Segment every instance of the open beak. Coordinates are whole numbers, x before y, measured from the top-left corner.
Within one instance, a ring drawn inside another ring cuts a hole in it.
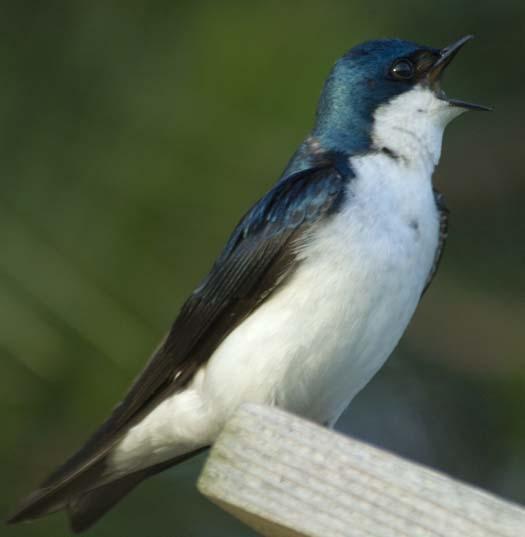
[[[471,110],[484,111],[491,111],[492,107],[466,102],[461,100],[448,98],[444,92],[440,87],[440,81],[443,73],[452,60],[464,45],[474,37],[471,35],[467,35],[441,50],[438,58],[429,70],[427,74],[427,80],[429,84],[434,90],[439,98],[447,102],[452,105]]]

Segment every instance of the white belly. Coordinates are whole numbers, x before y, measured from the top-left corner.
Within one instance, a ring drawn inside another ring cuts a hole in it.
[[[432,266],[438,242],[438,217],[430,181],[431,168],[422,165],[409,168],[385,155],[377,155],[352,159],[352,166],[358,177],[350,182],[345,207],[327,223],[323,223],[302,250],[300,265],[287,282],[222,342],[187,390],[164,402],[129,432],[115,451],[113,460],[122,467],[141,458],[149,464],[213,441],[226,419],[241,402],[248,401],[274,404],[322,423],[333,423],[352,399],[372,377],[392,352],[412,317]]]

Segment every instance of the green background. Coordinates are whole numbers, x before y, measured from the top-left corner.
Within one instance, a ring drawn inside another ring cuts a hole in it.
[[[393,357],[339,421],[339,429],[517,501],[525,502],[525,299],[524,62],[525,3],[521,2],[456,1],[426,2],[350,1],[258,2],[93,2],[2,2],[0,9],[0,401],[1,509],[4,514],[52,468],[78,447],[117,401],[170,324],[185,297],[206,272],[239,217],[275,180],[310,127],[321,84],[335,58],[364,39],[393,35],[441,47],[467,33],[477,34],[450,68],[445,85],[449,95],[496,106],[495,114],[468,114],[449,127],[436,180],[452,211],[450,237],[440,272]],[[87,534],[101,537],[121,535],[148,537],[245,536],[253,534],[200,497],[193,487],[203,458],[147,481]],[[0,535],[54,537],[69,534],[62,514],[29,525],[0,528]]]

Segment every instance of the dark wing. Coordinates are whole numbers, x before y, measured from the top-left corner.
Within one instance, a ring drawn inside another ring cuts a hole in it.
[[[131,388],[121,405],[115,412],[115,425],[120,427],[157,396],[168,385],[171,392],[185,385],[201,365],[205,363],[223,339],[245,318],[262,303],[296,266],[296,245],[316,223],[332,214],[341,204],[351,172],[348,166],[332,159],[320,166],[293,175],[281,181],[249,211],[237,226],[209,274],[184,304],[166,339]]]
[[[440,222],[438,245],[435,255],[433,265],[427,279],[422,295],[424,294],[430,285],[436,273],[443,255],[445,245],[448,234],[448,221],[450,212],[446,205],[444,197],[440,192],[434,189],[434,195],[436,206],[438,210]]]
[[[73,481],[84,482],[84,476],[93,469],[124,432],[166,396],[183,387],[229,333],[270,295],[273,290],[296,268],[296,244],[317,223],[332,214],[343,201],[347,182],[353,173],[342,156],[326,157],[317,167],[296,173],[283,179],[249,211],[237,226],[209,274],[184,304],[168,335],[133,384],[123,400],[84,446],[42,484],[48,497],[54,494]]]

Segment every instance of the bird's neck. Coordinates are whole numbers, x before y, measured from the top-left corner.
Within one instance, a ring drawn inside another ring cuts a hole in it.
[[[284,176],[316,165],[323,153],[333,152],[353,157],[372,152],[381,151],[397,160],[400,165],[423,168],[431,172],[439,161],[444,128],[452,119],[461,113],[460,108],[450,106],[447,102],[440,99],[428,88],[418,87],[387,102],[371,111],[364,105],[357,112],[347,104],[338,107],[338,101],[333,99],[329,102],[329,106],[321,100],[316,123],[311,135],[301,145],[286,168]]]
[[[284,172],[283,177],[313,166],[318,162],[320,153],[336,153],[340,155],[354,156],[365,153],[370,150],[373,144],[371,136],[373,125],[373,109],[371,103],[364,99],[358,100],[349,92],[346,86],[331,76],[327,80],[318,105],[315,124],[310,136],[306,138],[292,158]]]

